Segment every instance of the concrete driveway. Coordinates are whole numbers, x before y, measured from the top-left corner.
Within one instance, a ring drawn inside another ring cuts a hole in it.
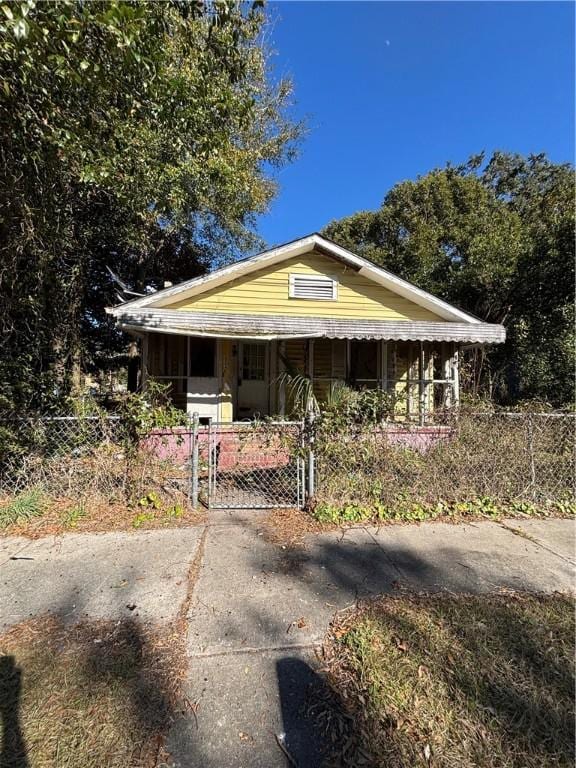
[[[190,663],[185,694],[196,707],[196,717],[183,715],[172,730],[168,744],[178,768],[278,768],[293,764],[307,768],[320,765],[323,746],[306,713],[310,688],[324,686],[317,672],[316,652],[335,612],[354,604],[358,598],[402,589],[476,592],[512,589],[543,591],[568,590],[573,587],[575,563],[574,523],[568,520],[489,522],[463,525],[429,524],[414,526],[364,527],[307,537],[302,547],[284,549],[265,540],[261,512],[239,515],[212,512],[207,527],[119,534],[70,535],[31,542],[21,539],[0,539],[0,628],[30,616],[52,610],[66,619],[139,617],[143,621],[167,622],[176,617],[193,586],[188,616],[187,644]],[[189,570],[195,558],[200,570]]]

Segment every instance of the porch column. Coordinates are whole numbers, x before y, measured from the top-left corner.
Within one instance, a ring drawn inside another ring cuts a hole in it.
[[[276,414],[278,406],[278,351],[278,342],[274,340],[269,342],[269,379],[268,384],[269,390],[270,412],[272,414]]]
[[[388,386],[387,374],[388,372],[388,345],[387,341],[381,340],[380,355],[380,387],[383,392],[387,392]]]
[[[149,334],[145,333],[141,340],[141,369],[140,386],[142,389],[145,387],[148,377],[148,364],[149,342]]]
[[[308,339],[307,360],[307,367],[309,379],[310,379],[311,387],[313,387],[314,375],[314,339]]]
[[[420,341],[419,350],[419,362],[418,366],[419,376],[419,424],[422,426],[425,422],[426,389],[425,378],[426,370],[424,345],[423,341]]]
[[[279,386],[278,399],[279,416],[285,416],[286,400],[285,382],[284,377],[285,370],[284,358],[286,353],[284,341],[280,341],[277,346],[278,354],[278,370],[281,377]]]
[[[453,405],[457,407],[459,404],[459,352],[458,345],[454,343],[454,349],[451,362],[452,371],[453,391]]]
[[[442,371],[444,382],[452,382],[452,356],[450,350],[450,346],[448,342],[442,342],[441,346],[442,364]],[[453,387],[451,383],[443,384],[443,390],[444,394],[443,399],[443,407],[450,408],[453,404],[454,398]]]

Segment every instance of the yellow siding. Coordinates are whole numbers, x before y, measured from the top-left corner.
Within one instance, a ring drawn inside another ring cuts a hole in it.
[[[198,311],[222,311],[243,314],[271,314],[359,319],[422,320],[442,320],[439,316],[360,275],[353,268],[320,253],[312,252],[250,274],[191,298],[174,303],[171,308]],[[311,300],[288,298],[289,273],[302,274],[323,274],[334,276],[338,281],[338,299],[334,301]]]

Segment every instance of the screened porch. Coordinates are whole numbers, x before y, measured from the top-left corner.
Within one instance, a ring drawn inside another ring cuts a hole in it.
[[[242,339],[157,333],[147,333],[142,343],[143,383],[149,376],[169,385],[174,404],[191,414],[197,412],[203,420],[209,417],[222,423],[268,416],[289,417],[295,408],[289,382],[300,375],[307,378],[320,405],[328,399],[335,387],[344,383],[355,389],[377,389],[389,394],[394,404],[393,411],[397,419],[422,422],[436,410],[458,404],[458,343],[448,341],[408,341],[373,339],[310,338],[272,339],[246,338]]]

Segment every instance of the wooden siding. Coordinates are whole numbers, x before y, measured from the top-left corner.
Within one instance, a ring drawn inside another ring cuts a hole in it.
[[[332,258],[316,252],[311,252],[242,277],[193,297],[176,302],[169,308],[199,311],[219,311],[243,314],[260,314],[326,317],[352,319],[428,320],[441,321],[439,316],[360,275],[352,268]],[[338,281],[338,300],[313,300],[289,298],[289,277],[290,273],[334,276]]]

